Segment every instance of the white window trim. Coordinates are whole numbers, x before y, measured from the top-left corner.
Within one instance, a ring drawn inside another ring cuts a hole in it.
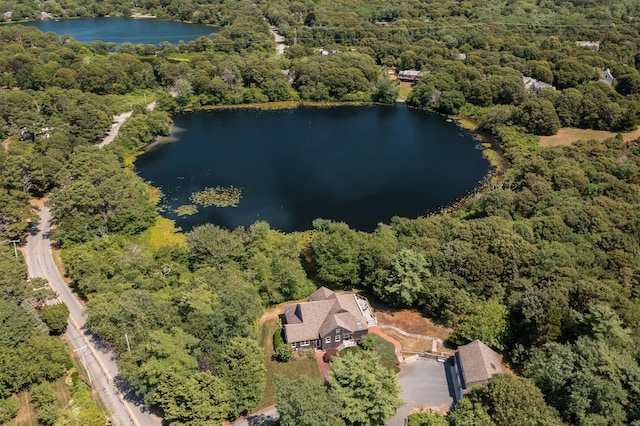
[[[325,336],[325,343],[331,343],[331,336],[327,336],[326,338]]]
[[[340,328],[337,328],[335,332],[337,334],[341,333],[340,332]]]
[[[304,340],[300,342],[300,346],[308,346],[310,345],[310,341],[308,340]]]
[[[341,340],[341,336],[340,335],[336,335],[335,337],[335,341],[337,342]]]

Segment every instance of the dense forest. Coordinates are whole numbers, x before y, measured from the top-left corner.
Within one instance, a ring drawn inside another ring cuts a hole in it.
[[[265,389],[264,353],[257,342],[258,320],[266,307],[307,296],[320,284],[364,290],[391,306],[413,308],[437,322],[455,329],[449,341],[455,346],[479,338],[502,353],[518,376],[504,375],[462,400],[447,418],[425,418],[424,424],[476,425],[547,424],[605,425],[640,424],[640,166],[640,144],[620,137],[541,149],[536,135],[554,134],[561,127],[624,131],[636,129],[640,115],[640,3],[633,1],[433,1],[153,1],[131,2],[126,0],[18,2],[1,0],[0,20],[40,19],[42,11],[61,18],[149,13],[162,18],[217,25],[219,33],[177,45],[87,44],[22,26],[0,25],[0,241],[24,240],[36,212],[28,201],[45,196],[57,222],[53,237],[60,243],[65,268],[88,306],[90,327],[120,353],[121,374],[146,401],[160,408],[169,424],[216,424],[252,411]],[[136,153],[157,136],[168,133],[171,112],[208,106],[289,101],[396,102],[398,82],[388,78],[392,69],[424,72],[406,100],[413,107],[469,119],[497,138],[509,167],[474,196],[461,202],[457,209],[421,218],[395,218],[370,233],[355,231],[346,224],[317,218],[305,233],[284,234],[263,222],[230,231],[208,223],[184,233],[157,213],[158,193],[139,179],[131,168]],[[52,384],[72,368],[60,337],[62,309],[48,306],[9,244],[0,251],[0,423],[12,421],[17,409],[12,393],[29,389],[42,424],[105,424],[77,373],[71,383],[79,409],[53,405]],[[359,425],[387,418],[391,413],[343,413],[349,401],[337,375],[327,388],[313,382],[280,383],[279,394],[293,414],[297,404],[314,404],[346,424]],[[115,142],[100,150],[94,146],[110,126],[113,114],[133,110]],[[276,55],[268,25],[276,25],[290,46],[283,55]],[[336,371],[351,363],[366,369],[376,358],[338,360]],[[523,76],[555,87],[527,90]],[[292,387],[314,397],[296,399]],[[155,111],[144,109],[152,99],[158,101]],[[389,380],[385,372],[373,371],[371,376]],[[126,351],[125,333],[129,336],[131,352]]]

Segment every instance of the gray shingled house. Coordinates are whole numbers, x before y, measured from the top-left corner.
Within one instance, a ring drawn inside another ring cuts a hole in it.
[[[498,354],[480,340],[475,341],[459,347],[454,356],[454,369],[455,375],[454,379],[455,397],[458,400],[471,390],[472,386],[481,385],[488,383],[493,375],[499,373],[503,372]]]
[[[284,312],[281,316],[284,330],[285,341],[295,349],[320,349],[339,348],[353,345],[368,333],[368,327],[376,324],[376,320],[367,298],[351,293],[336,293],[324,287],[320,287],[317,291],[308,297],[307,302],[284,305]]]

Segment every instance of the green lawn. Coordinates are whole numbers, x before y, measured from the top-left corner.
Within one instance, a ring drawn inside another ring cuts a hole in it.
[[[272,355],[274,354],[273,341],[273,335],[278,325],[277,319],[265,323],[260,331],[259,343],[265,352],[265,361],[267,372],[267,381],[265,391],[261,400],[255,409],[256,412],[261,409],[275,404],[275,375],[282,375],[292,379],[302,376],[308,376],[322,380],[319,368],[314,357],[282,363],[272,360]]]
[[[399,87],[399,91],[398,100],[402,101],[406,101],[407,98],[412,89],[412,85],[400,85]]]
[[[395,353],[395,349],[394,345],[386,340],[375,334],[372,333],[368,336],[372,336],[376,343],[374,350],[381,357],[380,364],[386,367],[392,369],[396,374],[400,371],[398,364],[398,359]],[[352,348],[343,349],[342,353],[354,352],[361,351],[360,347],[352,347]]]

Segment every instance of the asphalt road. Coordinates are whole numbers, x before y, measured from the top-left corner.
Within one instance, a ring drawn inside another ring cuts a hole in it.
[[[161,418],[149,412],[148,407],[136,401],[131,392],[124,394],[122,390],[123,386],[119,378],[119,372],[115,359],[115,354],[103,345],[85,327],[87,317],[84,307],[71,291],[60,274],[54,262],[49,238],[51,214],[48,208],[43,207],[40,213],[40,223],[32,232],[27,239],[26,250],[26,260],[30,277],[41,277],[48,281],[53,290],[57,292],[60,300],[68,306],[70,313],[66,336],[74,350],[78,354],[84,365],[93,388],[99,395],[104,405],[109,412],[112,424],[123,426],[158,426],[162,424]]]

